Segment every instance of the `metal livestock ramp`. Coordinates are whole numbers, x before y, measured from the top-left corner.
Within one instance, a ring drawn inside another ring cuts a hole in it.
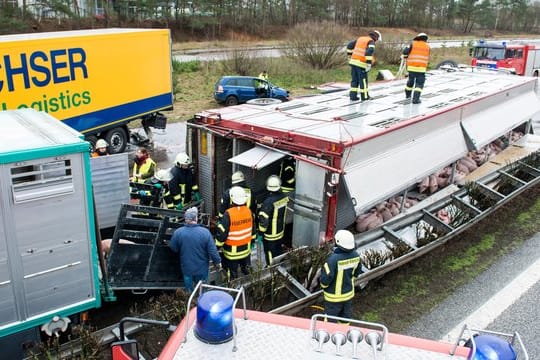
[[[176,289],[184,286],[179,265],[179,257],[169,249],[168,244],[175,230],[184,225],[184,211],[179,211],[138,205],[124,204],[121,208],[109,252],[106,257],[107,269],[106,279],[111,290],[121,290],[144,291],[150,289]],[[203,205],[201,201],[192,204],[200,209]],[[199,212],[200,218],[204,220],[205,215]]]
[[[382,265],[370,269],[356,279],[358,284],[375,279],[427,253],[452,239],[453,237],[484,218],[519,194],[540,183],[540,151],[536,151],[527,156],[508,165],[501,165],[494,172],[479,179],[471,181],[453,193],[427,205],[392,219],[381,227],[356,235],[357,250],[361,256],[370,250],[388,254],[387,259]],[[273,309],[271,313],[293,314],[304,306],[315,302],[322,294],[322,290],[311,292],[302,285],[302,280],[295,279],[285,271],[289,266],[285,257],[281,264],[275,265],[288,281],[287,288],[296,288],[290,292],[298,299],[286,305]],[[436,215],[441,209],[451,214],[451,221],[444,221]]]

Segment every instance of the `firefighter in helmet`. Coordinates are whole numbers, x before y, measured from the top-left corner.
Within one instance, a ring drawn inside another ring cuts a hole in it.
[[[430,47],[427,42],[428,38],[427,34],[423,33],[419,33],[407,47],[403,51],[402,56],[407,61],[408,80],[406,84],[405,91],[406,98],[410,99],[412,94],[412,104],[421,104],[420,97],[424,86],[428,64],[429,63]]]
[[[257,215],[258,223],[258,233],[257,240],[263,242],[266,264],[271,265],[275,257],[281,255],[283,252],[282,246],[285,233],[285,227],[287,211],[287,207],[289,199],[288,196],[281,191],[281,181],[279,177],[275,175],[270,175],[266,182],[266,188],[268,192],[262,203],[261,207]]]
[[[238,267],[239,265],[244,276],[248,274],[251,263],[251,245],[252,241],[255,236],[255,229],[253,215],[250,209],[246,206],[247,195],[244,189],[238,186],[233,186],[230,190],[230,196],[233,206],[228,208],[224,213],[217,226],[216,233],[216,246],[222,249],[223,255],[223,267],[227,272],[229,279],[238,277]]]
[[[371,30],[367,36],[360,36],[359,38],[348,43],[347,48],[347,52],[351,55],[350,57],[349,64],[351,68],[351,73],[350,100],[355,101],[362,99],[362,101],[371,99],[368,92],[368,73],[371,68],[374,56],[375,46],[375,41],[382,41],[382,36],[380,32],[376,30]],[[360,92],[360,99],[358,96],[358,92]]]
[[[92,158],[102,156],[109,155],[108,148],[107,150],[108,144],[104,139],[100,139],[96,141],[95,146],[95,150],[91,155]]]
[[[232,174],[231,179],[231,186],[238,186],[244,189],[247,197],[246,204],[250,209],[253,213],[255,210],[255,203],[252,199],[252,194],[251,190],[247,185],[245,179],[244,173],[241,171],[237,171]],[[234,205],[233,204],[230,194],[230,188],[227,188],[223,193],[219,207],[218,214],[218,219],[222,219],[225,210]]]
[[[148,180],[144,183],[153,187],[148,190],[139,190],[139,204],[148,206],[157,207],[161,207],[163,200],[163,194],[168,192],[168,182],[172,179],[172,175],[169,169],[159,169],[156,173],[152,178]]]
[[[333,252],[328,258],[324,264],[321,273],[320,281],[324,296],[324,303],[325,313],[332,316],[347,318],[352,318],[352,300],[355,294],[354,279],[362,273],[360,256],[355,250],[355,242],[353,234],[347,230],[339,230],[334,237],[336,245]]]
[[[187,204],[193,201],[199,201],[201,198],[198,190],[198,186],[195,181],[195,177],[191,165],[190,157],[186,153],[182,152],[176,156],[174,165],[171,169],[172,178],[169,182],[169,191],[163,195],[168,209],[177,209],[181,210]]]
[[[295,177],[296,161],[294,157],[290,156],[286,156],[281,163],[280,171],[281,187],[282,192],[288,194],[295,191]]]

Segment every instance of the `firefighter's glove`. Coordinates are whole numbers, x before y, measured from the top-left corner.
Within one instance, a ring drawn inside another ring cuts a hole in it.
[[[147,195],[145,190],[140,190],[139,192],[139,196],[143,197]]]
[[[181,203],[179,203],[176,207],[177,210],[182,210],[183,208],[183,204]]]
[[[257,244],[262,244],[263,239],[263,235],[261,234],[257,234],[256,241]]]
[[[194,192],[193,196],[195,201],[200,201],[201,199],[201,197],[200,192],[196,191],[197,192]]]
[[[157,183],[153,185],[155,186],[154,187],[158,188],[156,189],[161,189],[162,188],[162,184],[158,183]]]
[[[367,64],[366,67],[365,71],[368,72],[371,70],[371,64]]]

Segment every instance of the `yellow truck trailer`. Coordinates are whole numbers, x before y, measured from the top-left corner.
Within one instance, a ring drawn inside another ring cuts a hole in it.
[[[100,137],[108,141],[110,153],[123,152],[129,140],[129,131],[127,124],[131,121],[142,118],[145,126],[165,127],[166,120],[158,111],[173,108],[171,48],[170,33],[168,29],[128,29],[113,28],[107,29],[68,31],[0,36],[0,110],[31,108],[46,112],[84,134],[92,144]]]

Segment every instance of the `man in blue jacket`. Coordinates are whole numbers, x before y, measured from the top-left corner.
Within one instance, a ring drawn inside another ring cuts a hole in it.
[[[344,318],[351,319],[353,315],[352,310],[352,300],[355,294],[354,279],[362,273],[360,256],[355,252],[355,243],[353,234],[349,231],[345,230],[340,230],[334,235],[336,247],[323,266],[320,280],[323,291],[325,303],[325,313],[329,315]]]
[[[210,258],[219,271],[222,268],[221,259],[217,250],[213,237],[207,228],[197,223],[198,212],[196,207],[192,207],[185,211],[184,217],[185,219],[185,225],[175,230],[169,244],[172,251],[179,254],[180,258],[180,265],[182,272],[185,286],[188,291],[192,292],[195,285],[201,280],[207,283],[209,271],[209,264]]]

